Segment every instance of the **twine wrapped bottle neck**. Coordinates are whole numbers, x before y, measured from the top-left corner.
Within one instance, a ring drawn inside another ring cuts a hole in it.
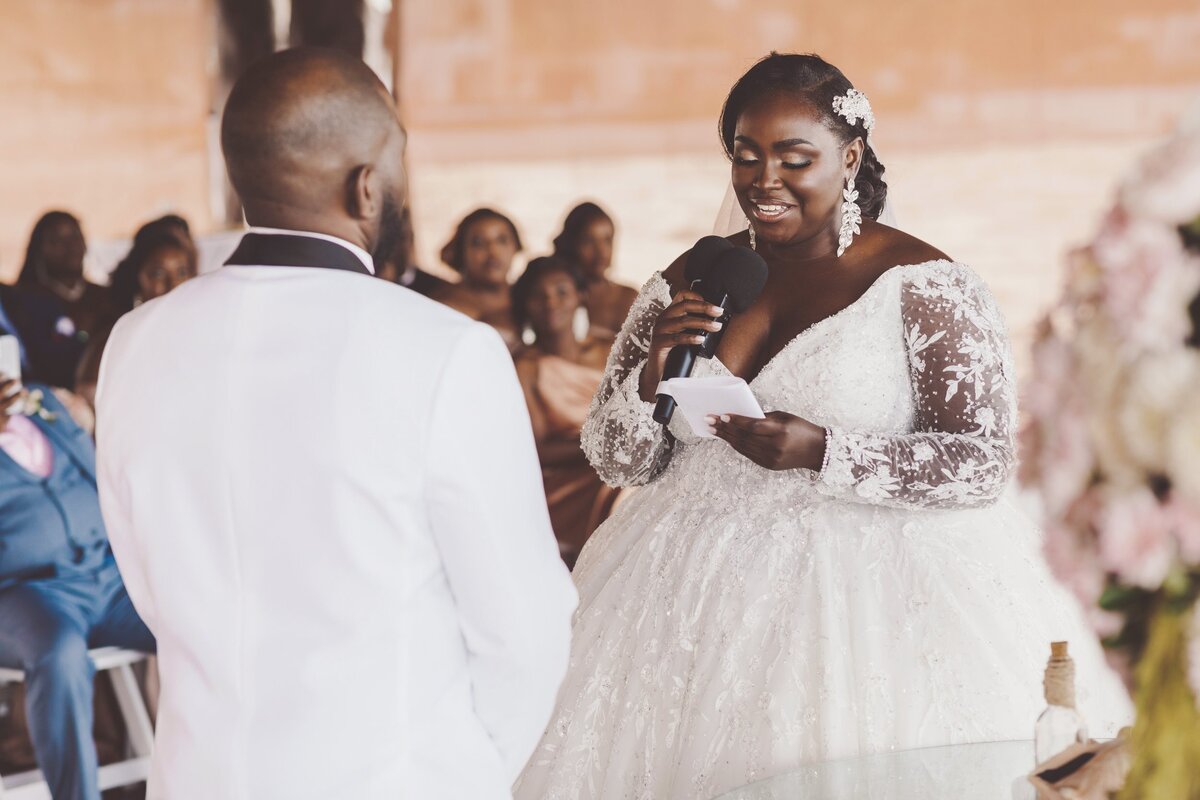
[[[1046,668],[1044,680],[1044,690],[1046,702],[1050,705],[1075,709],[1075,670],[1074,663],[1067,652],[1066,642],[1054,642],[1052,646],[1052,653]]]

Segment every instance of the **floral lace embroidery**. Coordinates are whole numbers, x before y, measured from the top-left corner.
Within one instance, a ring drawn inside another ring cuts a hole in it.
[[[662,426],[652,419],[653,406],[641,400],[638,389],[642,370],[647,357],[652,330],[660,312],[670,304],[670,288],[659,272],[655,273],[644,285],[632,307],[610,354],[602,383],[593,401],[581,433],[581,448],[604,482],[614,486],[634,486],[647,484],[661,473],[669,461],[672,443]]]
[[[817,489],[828,495],[889,506],[947,508],[985,505],[995,500],[1005,488],[1015,463],[1015,399],[1005,326],[992,296],[976,275],[958,265],[942,263],[930,268],[910,271],[901,287],[901,314],[915,405],[914,433],[887,435],[831,429],[827,462]]]

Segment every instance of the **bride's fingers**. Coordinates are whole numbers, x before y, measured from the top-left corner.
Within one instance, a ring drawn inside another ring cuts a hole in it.
[[[662,333],[655,337],[653,344],[654,349],[667,349],[679,345],[702,344],[706,338],[702,335],[696,334],[690,331],[681,331],[674,333]]]
[[[716,418],[715,426],[728,428],[738,432],[744,436],[751,437],[772,437],[778,433],[778,426],[773,420],[748,417],[730,414],[721,416]]]
[[[717,318],[724,314],[723,309],[700,300],[691,300],[674,304],[666,309],[661,313],[661,319],[665,320]]]
[[[672,304],[677,304],[684,301],[693,300],[703,301],[703,296],[694,291],[688,290],[681,290],[672,297]]]
[[[716,422],[710,422],[717,437],[727,442],[739,452],[750,457],[762,454],[762,444],[760,438],[729,423],[723,422],[718,418],[711,418]]]

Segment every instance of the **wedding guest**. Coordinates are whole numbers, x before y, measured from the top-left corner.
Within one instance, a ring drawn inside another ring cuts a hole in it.
[[[156,220],[142,227],[135,236],[131,250],[114,270],[111,277],[112,315],[106,320],[97,324],[97,329],[90,338],[77,370],[74,390],[90,404],[94,404],[102,355],[113,326],[120,317],[140,304],[166,294],[197,274],[197,253],[186,228],[186,222],[180,227],[175,217]]]
[[[0,284],[0,335],[7,334],[17,337],[21,358],[22,376],[25,380],[59,386],[71,384],[74,374],[66,369],[77,361],[83,346],[75,337],[63,332],[73,330],[73,324],[57,300],[40,292],[32,292],[17,286]]]
[[[117,646],[151,653],[155,650],[154,638],[131,605],[109,545],[97,493],[95,455],[91,437],[77,425],[49,387],[30,384],[35,401],[9,377],[0,376],[0,475],[0,665],[25,671],[27,721],[37,760],[55,800],[99,800],[97,755],[93,735],[93,667],[88,655],[89,647]],[[30,415],[9,411],[19,402]]]
[[[512,288],[514,322],[518,331],[532,330],[533,343],[519,351],[516,357],[517,372],[525,393],[538,450],[551,520],[564,560],[571,566],[588,537],[610,513],[616,492],[603,483],[580,449],[580,431],[602,377],[606,359],[613,342],[610,336],[593,336],[577,339],[573,325],[575,314],[586,299],[585,282],[573,264],[553,256],[534,259]]]
[[[74,372],[85,343],[92,332],[112,314],[112,307],[109,289],[87,281],[83,273],[83,262],[87,247],[81,225],[76,217],[66,211],[50,211],[40,218],[33,229],[17,285],[30,292],[52,298],[62,309],[67,321],[60,326],[59,334],[66,339],[75,339],[79,346],[64,351],[62,363],[54,365],[53,377],[61,379],[61,385],[71,389]]]
[[[377,264],[376,276],[405,287],[427,297],[451,285],[449,281],[423,270],[417,265],[415,257],[414,234],[410,209],[406,206],[401,214],[401,228],[396,247],[391,255]]]
[[[147,238],[161,234],[167,234],[173,236],[186,247],[193,250],[197,249],[189,224],[185,218],[176,214],[167,214],[142,225],[134,235],[133,246],[137,245]]]
[[[462,276],[462,281],[436,289],[430,297],[477,320],[485,322],[495,327],[513,352],[521,343],[512,323],[509,275],[514,257],[523,247],[515,223],[504,214],[489,208],[479,208],[466,216],[459,224],[453,236],[441,252],[443,261]]]
[[[567,215],[562,230],[554,240],[554,254],[577,265],[582,271],[587,291],[586,306],[591,326],[595,331],[613,336],[619,331],[637,295],[636,289],[611,281],[607,275],[612,259],[615,228],[612,218],[594,202],[584,202],[574,207]]]

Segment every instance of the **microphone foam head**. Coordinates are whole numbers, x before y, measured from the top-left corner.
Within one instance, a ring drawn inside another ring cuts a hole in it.
[[[713,235],[709,235],[699,239],[688,254],[684,272],[686,281],[690,284],[697,280],[703,279],[716,258],[723,252],[732,249],[733,245],[724,237]]]
[[[750,307],[763,291],[767,279],[768,271],[766,263],[758,253],[746,247],[732,247],[726,251],[719,253],[704,277],[706,293],[710,288],[728,297],[725,307],[728,312],[740,313]]]

